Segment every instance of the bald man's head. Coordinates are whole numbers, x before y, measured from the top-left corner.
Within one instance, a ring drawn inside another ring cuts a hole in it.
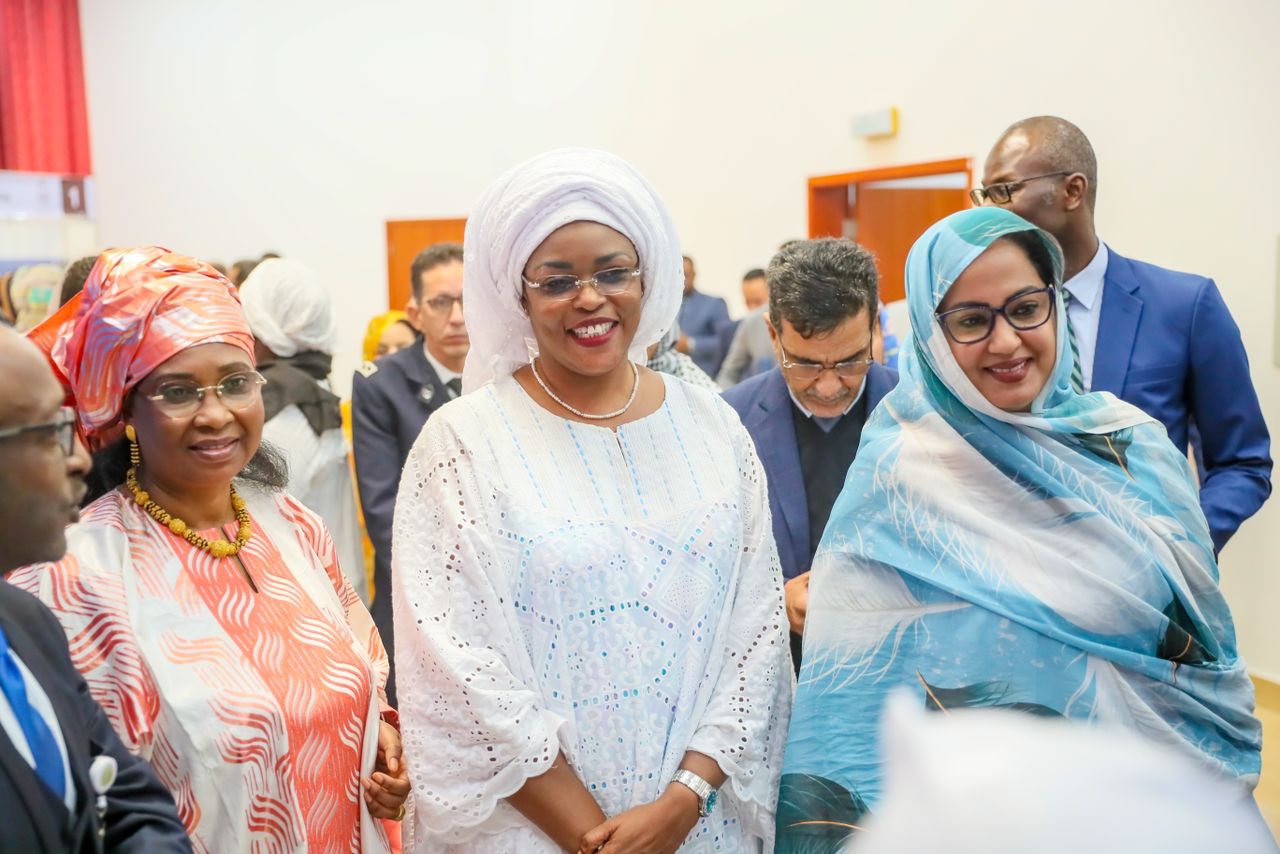
[[[84,478],[91,464],[87,453],[77,440],[70,455],[63,441],[67,431],[60,420],[63,400],[62,389],[39,350],[12,329],[0,328],[0,411],[0,520],[0,573],[6,573],[23,565],[60,559],[66,550],[64,528],[78,518],[79,504],[85,493]]]
[[[1032,156],[1037,166],[1048,172],[1080,173],[1086,178],[1088,185],[1086,200],[1091,211],[1095,208],[1097,188],[1097,163],[1095,153],[1087,137],[1075,124],[1056,116],[1037,116],[1018,121],[1005,130],[993,148],[991,157],[1009,142],[1015,147],[1027,150]]]

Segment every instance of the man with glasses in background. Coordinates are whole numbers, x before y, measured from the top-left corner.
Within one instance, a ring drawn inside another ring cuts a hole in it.
[[[870,412],[897,382],[897,373],[873,361],[873,324],[878,310],[878,276],[872,254],[847,239],[824,238],[788,242],[773,258],[767,270],[769,292],[767,322],[779,365],[726,391],[723,396],[738,413],[754,441],[767,477],[773,531],[786,584],[786,605],[792,632],[792,651],[797,667],[808,594],[808,571],[833,506],[857,452],[863,426]]]
[[[449,242],[431,245],[417,255],[411,267],[412,300],[407,308],[410,321],[421,334],[421,342],[359,367],[353,380],[352,399],[353,448],[358,491],[368,534],[374,547],[375,565],[371,613],[380,633],[390,661],[394,662],[391,598],[391,536],[396,494],[407,455],[430,415],[461,392],[462,371],[469,344],[462,314],[463,246]],[[394,666],[386,691],[394,707]]]
[[[1212,279],[1176,272],[1118,255],[1097,238],[1094,221],[1097,186],[1096,156],[1081,129],[1059,117],[1041,116],[1018,121],[1003,133],[986,159],[982,187],[972,190],[973,203],[1004,206],[1052,234],[1062,246],[1065,262],[1063,294],[1077,359],[1072,381],[1082,391],[1109,391],[1162,422],[1175,445],[1184,452],[1193,447],[1201,481],[1200,503],[1208,522],[1216,551],[1221,549],[1242,523],[1259,509],[1270,493],[1271,458],[1269,440],[1240,333]]]
[[[65,635],[57,620],[37,598],[0,580],[0,851],[70,851],[189,852],[191,847],[171,797],[147,763],[127,751],[71,661]],[[63,405],[63,392],[40,352],[12,329],[0,328],[0,452],[0,573],[7,574],[19,567],[62,559],[66,549],[65,526],[77,520],[91,459],[75,435],[75,414]],[[105,796],[100,802],[94,785],[101,786]]]

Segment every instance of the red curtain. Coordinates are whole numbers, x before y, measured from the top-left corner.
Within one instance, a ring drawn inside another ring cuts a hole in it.
[[[0,169],[87,175],[91,172],[80,31],[77,0],[0,0]]]

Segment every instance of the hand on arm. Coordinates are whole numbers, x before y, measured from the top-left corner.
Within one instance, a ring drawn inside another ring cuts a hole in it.
[[[539,776],[529,778],[519,790],[507,798],[508,802],[553,840],[563,850],[569,852],[578,851],[584,834],[590,829],[600,824],[605,817],[599,806],[575,773],[562,753],[558,753],[550,769]]]
[[[655,852],[670,854],[678,849],[700,818],[698,795],[682,784],[672,782],[655,801],[631,809],[600,824],[582,837],[577,854],[648,854]],[[697,775],[717,789],[725,782],[725,775],[715,760],[701,753],[688,751],[679,767]]]

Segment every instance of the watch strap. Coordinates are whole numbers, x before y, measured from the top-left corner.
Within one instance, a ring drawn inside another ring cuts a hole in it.
[[[672,783],[678,783],[693,791],[699,800],[699,814],[703,817],[709,816],[715,803],[716,789],[707,781],[693,772],[685,769],[679,769],[672,778]]]

